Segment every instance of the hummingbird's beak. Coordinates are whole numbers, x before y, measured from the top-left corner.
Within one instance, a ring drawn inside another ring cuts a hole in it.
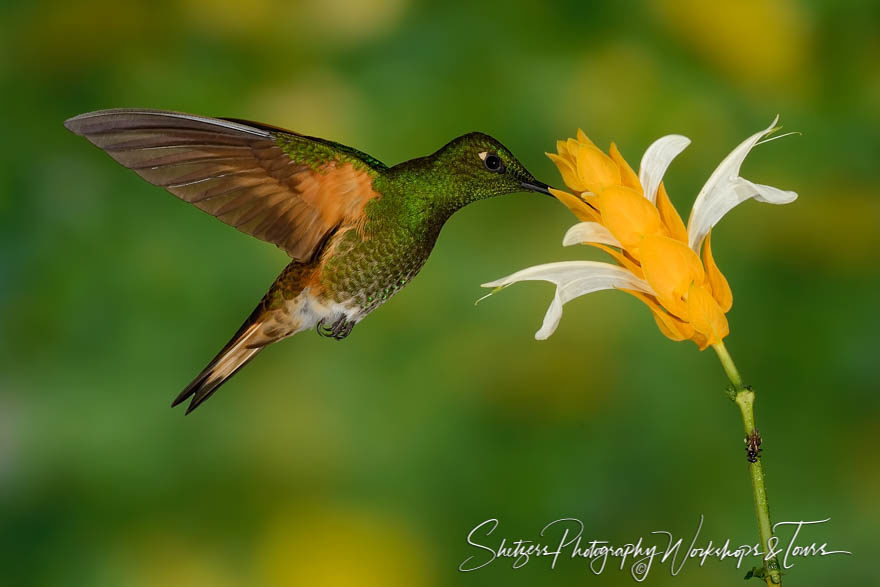
[[[520,184],[523,189],[527,191],[537,192],[548,195],[552,197],[552,195],[549,190],[550,186],[533,179],[529,181],[524,181]]]

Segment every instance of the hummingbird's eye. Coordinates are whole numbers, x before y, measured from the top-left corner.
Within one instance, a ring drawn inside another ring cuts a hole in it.
[[[503,162],[497,154],[493,153],[487,153],[483,159],[485,167],[490,171],[498,173],[503,173],[505,169]]]

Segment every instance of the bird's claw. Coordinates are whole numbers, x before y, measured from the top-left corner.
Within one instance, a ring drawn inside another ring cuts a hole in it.
[[[355,321],[346,321],[345,316],[342,316],[328,326],[325,323],[325,319],[320,320],[317,324],[316,329],[319,335],[332,338],[335,340],[341,340],[347,337],[351,332],[355,324]]]

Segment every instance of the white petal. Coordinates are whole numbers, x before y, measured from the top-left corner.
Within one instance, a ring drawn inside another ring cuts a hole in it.
[[[621,244],[605,226],[595,222],[581,222],[571,227],[566,233],[563,240],[563,246],[568,246],[585,243],[596,243],[608,245],[616,247],[622,247]]]
[[[656,203],[657,191],[665,173],[672,160],[682,152],[692,142],[687,137],[680,135],[667,135],[653,142],[645,152],[640,163],[639,180],[643,188],[645,197],[653,203]]]
[[[557,328],[562,316],[562,311],[563,303],[560,297],[558,287],[543,320],[541,328],[535,334],[535,340],[545,340],[554,333]]]
[[[739,204],[751,198],[764,202],[776,204],[787,204],[798,198],[796,193],[754,183],[739,177],[741,165],[752,148],[767,134],[774,129],[778,120],[778,115],[767,128],[754,134],[737,146],[721,163],[714,171],[701,190],[696,199],[690,215],[687,229],[690,247],[698,253],[704,239],[713,226],[728,212]]]
[[[783,190],[770,186],[760,184],[756,184],[748,180],[740,178],[740,182],[745,185],[748,189],[754,193],[754,198],[760,202],[780,205],[790,203],[796,200],[798,196],[797,192]]]
[[[653,291],[647,283],[622,267],[607,263],[588,261],[572,261],[546,264],[527,268],[508,276],[482,285],[483,287],[502,288],[520,281],[550,281],[558,286],[552,302],[546,313],[541,329],[536,333],[535,338],[541,340],[548,338],[556,329],[562,316],[562,306],[567,302],[577,297],[600,290],[619,288],[633,289],[654,295]]]

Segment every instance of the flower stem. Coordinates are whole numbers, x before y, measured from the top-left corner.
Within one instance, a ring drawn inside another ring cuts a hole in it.
[[[769,551],[769,540],[773,537],[762,462],[759,452],[760,436],[755,426],[754,411],[755,392],[749,386],[745,386],[735,365],[723,342],[712,345],[732,385],[729,395],[740,409],[746,437],[750,474],[761,545],[765,553]],[[755,575],[764,578],[768,586],[782,584],[777,557],[773,556],[769,560],[765,559],[760,574]]]

